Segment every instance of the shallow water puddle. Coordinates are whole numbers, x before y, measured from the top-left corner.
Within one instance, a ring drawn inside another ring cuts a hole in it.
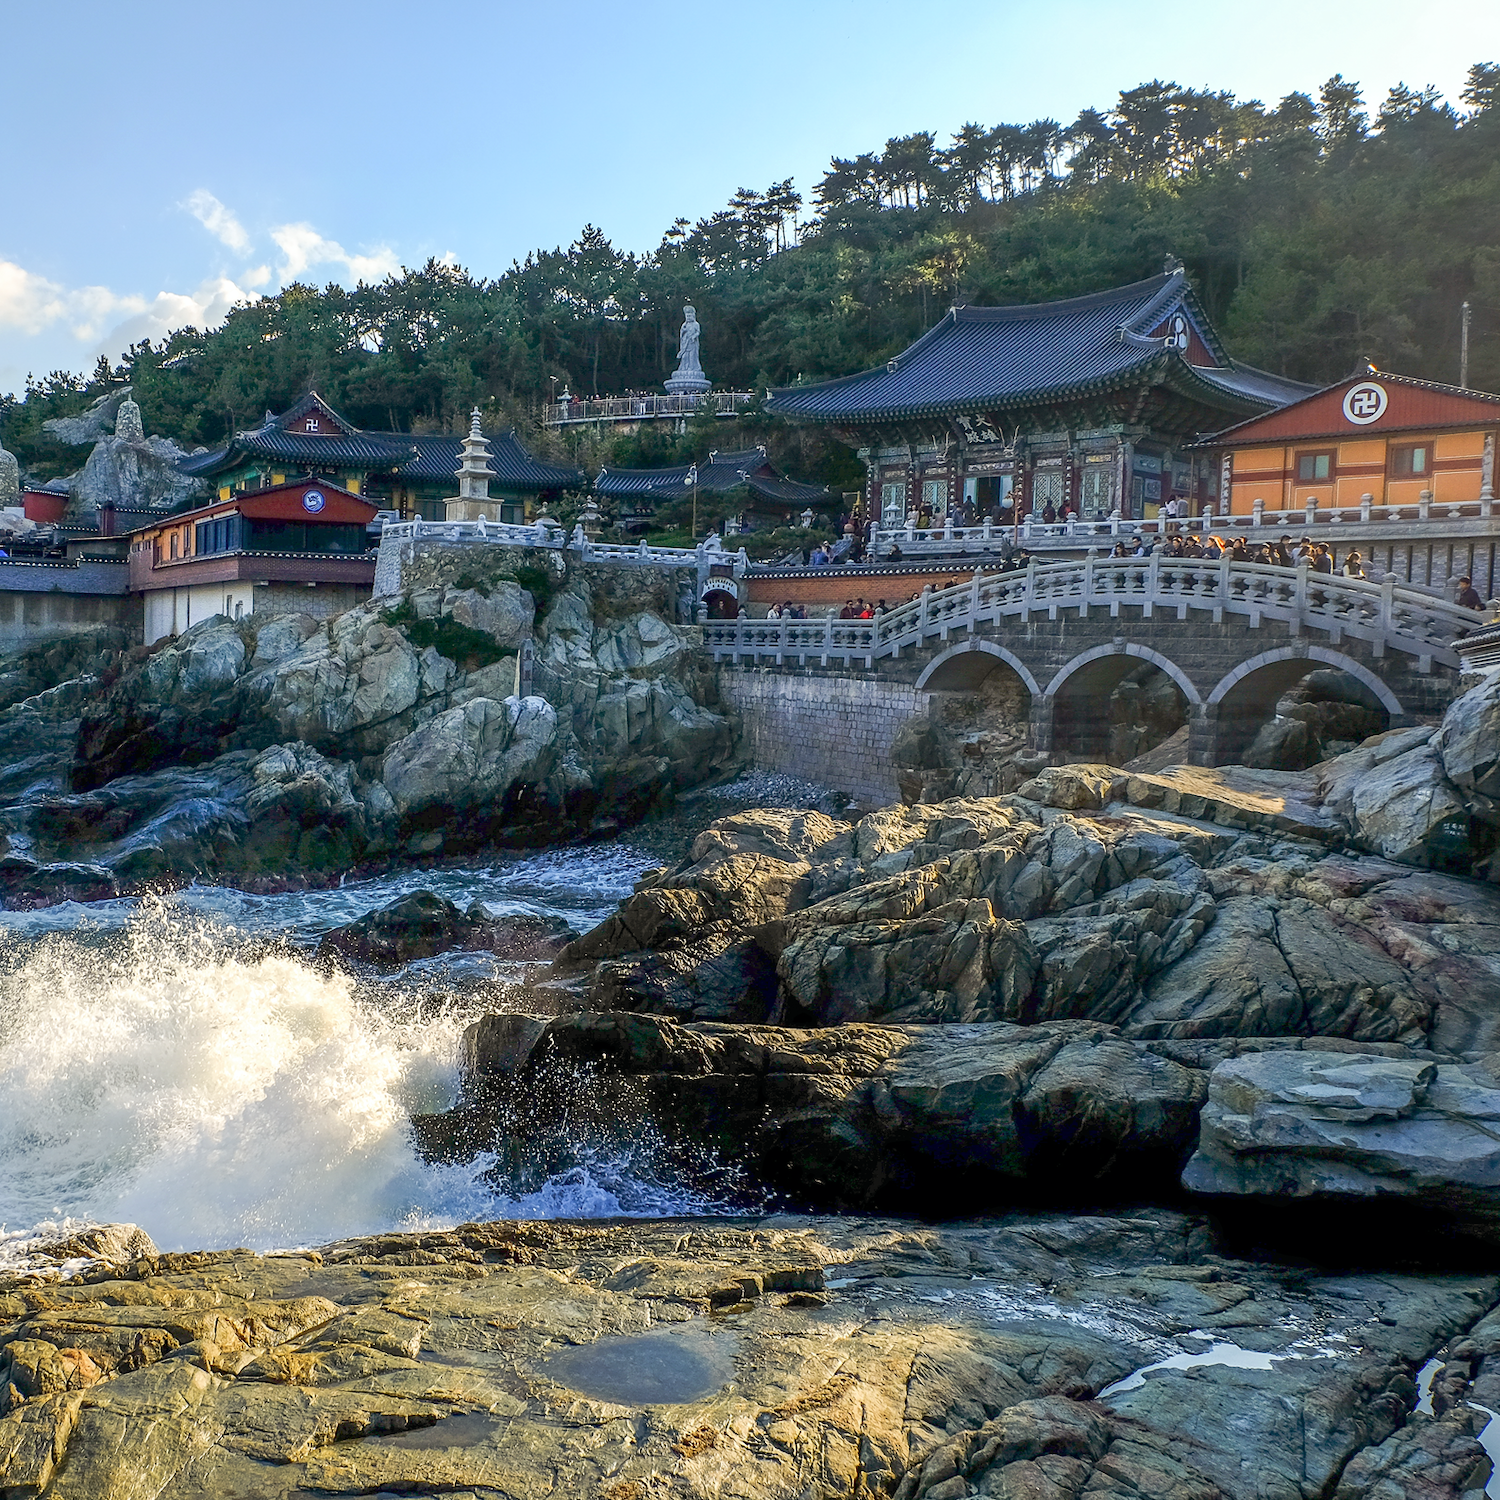
[[[1443,1361],[1433,1357],[1423,1365],[1417,1376],[1419,1399],[1414,1409],[1415,1413],[1430,1416],[1434,1415],[1432,1388],[1436,1375],[1443,1367]]]
[[[430,1425],[410,1428],[398,1433],[372,1435],[363,1441],[401,1449],[438,1449],[469,1446],[485,1443],[501,1436],[509,1424],[509,1418],[496,1417],[484,1411],[447,1416]]]
[[[606,1337],[590,1345],[567,1349],[547,1359],[541,1369],[547,1376],[584,1395],[607,1402],[632,1406],[691,1402],[713,1394],[733,1376],[733,1336],[678,1335],[666,1332],[629,1337]]]
[[[1178,1353],[1142,1367],[1123,1379],[1107,1387],[1099,1393],[1098,1400],[1136,1389],[1143,1385],[1147,1374],[1159,1370],[1183,1370],[1204,1366],[1227,1366],[1257,1370],[1271,1370],[1273,1361],[1297,1357],[1283,1353],[1274,1354],[1242,1349],[1233,1343],[1214,1341],[1207,1350],[1197,1353]]]

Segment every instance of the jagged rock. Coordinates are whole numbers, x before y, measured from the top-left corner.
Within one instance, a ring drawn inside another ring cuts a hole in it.
[[[1251,768],[1293,771],[1303,770],[1317,762],[1320,757],[1319,739],[1312,725],[1299,717],[1279,716],[1262,725],[1242,757],[1243,764]]]
[[[1123,1019],[1127,1034],[1150,1037],[1270,1036],[1323,1035],[1363,1040],[1425,1042],[1434,1006],[1423,985],[1360,929],[1304,900],[1242,897],[1219,902],[1214,920],[1193,950],[1148,981],[1144,1000]]]
[[[1441,756],[1444,774],[1465,796],[1471,812],[1490,821],[1500,821],[1495,805],[1500,804],[1500,675],[1491,675],[1455,700],[1446,712],[1440,731],[1432,743]]]
[[[514,582],[499,581],[483,592],[473,589],[445,589],[438,612],[452,618],[459,624],[491,636],[502,647],[514,647],[532,631],[535,611],[531,595]]]
[[[1500,1086],[1489,1066],[1374,1054],[1271,1051],[1226,1060],[1214,1069],[1201,1119],[1200,1147],[1182,1176],[1191,1192],[1232,1195],[1365,1197],[1388,1194],[1419,1199],[1431,1206],[1493,1213],[1500,1204],[1500,1143],[1494,1123],[1500,1119]]]
[[[565,924],[534,916],[498,916],[478,902],[466,914],[452,902],[432,892],[417,891],[324,934],[317,947],[318,959],[338,957],[387,968],[458,949],[485,949],[507,959],[551,959],[570,933]]]
[[[1110,1028],[1075,1021],[1020,1028],[1006,1024],[905,1027],[856,1025],[820,1030],[673,1022],[655,1016],[587,1013],[553,1020],[520,1051],[486,1045],[482,1024],[471,1029],[465,1052],[477,1070],[469,1081],[476,1098],[508,1094],[528,1101],[524,1116],[457,1110],[450,1128],[461,1131],[465,1149],[509,1150],[508,1128],[532,1143],[555,1128],[547,1112],[568,1090],[550,1080],[584,1067],[602,1074],[595,1097],[607,1119],[612,1111],[638,1128],[642,1112],[666,1140],[743,1161],[760,1181],[829,1206],[865,1207],[883,1202],[936,1205],[960,1190],[968,1203],[999,1199],[1022,1183],[1041,1193],[1060,1171],[1074,1184],[1108,1175],[1116,1186],[1180,1168],[1192,1144],[1194,1118],[1204,1095],[1204,1076],[1120,1037]],[[636,1091],[631,1105],[610,1106],[609,1078],[624,1080]],[[440,1119],[423,1130],[434,1141],[450,1130]]]
[[[0,509],[17,507],[21,502],[21,495],[18,459],[0,444]]]

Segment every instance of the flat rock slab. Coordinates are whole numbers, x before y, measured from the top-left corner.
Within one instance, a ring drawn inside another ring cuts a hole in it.
[[[140,1254],[63,1282],[39,1263],[0,1284],[0,1488],[60,1500],[147,1496],[162,1500],[228,1500],[387,1493],[530,1497],[916,1497],[1076,1495],[1184,1500],[1328,1494],[1345,1469],[1380,1479],[1483,1462],[1471,1431],[1433,1424],[1426,1444],[1391,1441],[1417,1392],[1410,1376],[1437,1346],[1477,1329],[1463,1349],[1482,1384],[1496,1278],[1327,1275],[1222,1257],[1202,1223],[1169,1211],[1112,1217],[1016,1217],[935,1227],[873,1218],[504,1223],[352,1241],[292,1256]],[[113,1359],[122,1327],[144,1335],[137,1353]],[[1224,1367],[1226,1349],[1254,1368]]]
[[[1183,1182],[1193,1192],[1231,1195],[1372,1197],[1380,1195],[1420,1196],[1425,1202],[1493,1213],[1500,1200],[1500,1086],[1489,1065],[1432,1061],[1355,1052],[1334,1054],[1305,1051],[1264,1052],[1226,1060],[1214,1068],[1201,1118],[1200,1147],[1184,1171]]]

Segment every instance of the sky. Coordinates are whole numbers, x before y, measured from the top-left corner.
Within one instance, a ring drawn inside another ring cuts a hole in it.
[[[1254,7],[1209,0],[1050,0],[758,0],[754,3],[463,3],[447,0],[209,5],[178,0],[40,5],[7,0],[4,97],[10,142],[0,174],[0,393],[55,369],[89,371],[97,358],[185,324],[213,325],[235,304],[296,280],[356,284],[439,255],[492,277],[534,248],[568,244],[591,222],[623,249],[650,251],[676,216],[694,220],[721,207],[740,185],[761,189],[790,175],[807,197],[833,157],[879,149],[889,137],[932,128],[943,142],[966,121],[1072,120],[1083,107],[1107,108],[1119,91],[1155,77],[1271,101],[1339,73],[1361,82],[1372,111],[1391,84],[1436,85],[1455,103],[1469,65],[1500,54],[1493,0],[1387,0],[1260,0]]]

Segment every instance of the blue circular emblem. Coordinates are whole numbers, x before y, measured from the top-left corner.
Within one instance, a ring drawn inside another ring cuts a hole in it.
[[[320,512],[326,504],[326,497],[319,491],[314,489],[305,492],[302,501],[303,508],[310,513]]]

